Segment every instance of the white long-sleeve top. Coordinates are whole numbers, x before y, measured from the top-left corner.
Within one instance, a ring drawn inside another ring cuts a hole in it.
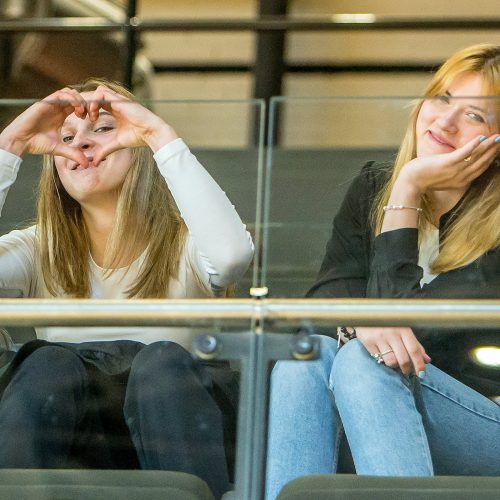
[[[250,236],[233,206],[223,191],[198,161],[181,139],[176,139],[163,147],[153,156],[175,200],[188,229],[188,236],[180,260],[177,278],[171,280],[167,298],[200,298],[212,296],[212,287],[224,287],[237,281],[247,269],[253,256],[253,244]],[[26,229],[13,231],[0,237],[0,287],[21,290],[26,298],[53,298],[46,289],[41,271],[36,236],[36,225]],[[116,327],[51,327],[36,329],[38,338],[56,342],[80,342],[121,340],[125,339],[148,343],[160,340],[171,340],[186,346],[190,346],[192,330],[186,328]],[[124,299],[124,293],[135,280],[145,257],[144,253],[127,268],[119,269],[105,279],[104,270],[97,265],[89,255],[91,290],[90,299]],[[0,213],[3,206],[10,186],[14,184],[22,159],[8,152],[0,149]]]

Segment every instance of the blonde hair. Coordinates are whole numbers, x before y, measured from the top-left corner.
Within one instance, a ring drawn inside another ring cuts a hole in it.
[[[144,261],[136,280],[126,292],[128,297],[147,298],[161,298],[167,296],[170,278],[177,276],[180,257],[186,238],[187,230],[171,194],[154,161],[152,152],[148,147],[132,149],[131,165],[119,194],[113,229],[107,243],[104,264],[108,276],[113,273],[122,259],[136,258],[146,249]],[[90,253],[90,242],[80,206],[64,189],[55,167],[53,155],[45,155],[39,188],[37,219],[37,235],[40,252],[41,268],[46,287],[52,295],[66,295],[78,298],[90,297],[89,257]],[[132,99],[132,94],[116,82],[93,78],[72,87],[81,92],[93,91],[100,85],[105,85],[120,94]]]
[[[500,170],[496,168],[489,168],[471,184],[460,205],[447,226],[441,245],[439,254],[431,266],[432,272],[437,273],[445,272],[471,263],[489,250],[500,245]],[[484,95],[500,96],[500,46],[491,44],[480,44],[463,49],[452,56],[437,71],[424,93],[425,98],[443,95],[456,77],[467,72],[474,72],[482,77]],[[383,206],[387,204],[395,182],[403,166],[416,157],[416,121],[424,100],[420,100],[412,110],[406,132],[394,164],[392,175],[375,200],[372,216],[376,235],[380,233],[384,217]],[[419,227],[420,236],[429,226],[432,208],[429,198],[424,195],[422,201],[424,216],[420,218]],[[500,103],[498,99],[495,101],[497,126],[500,121]]]

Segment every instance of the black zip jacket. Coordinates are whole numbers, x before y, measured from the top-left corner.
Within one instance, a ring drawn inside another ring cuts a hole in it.
[[[353,181],[333,222],[332,235],[327,245],[326,252],[317,280],[307,294],[308,297],[327,298],[359,297],[376,298],[469,299],[500,299],[500,248],[495,248],[468,265],[441,274],[428,284],[420,286],[423,270],[418,265],[418,229],[406,228],[385,232],[375,237],[371,221],[371,215],[374,198],[382,188],[391,172],[391,165],[369,162]],[[414,333],[424,346],[434,365],[487,396],[500,395],[500,370],[481,368],[473,363],[468,354],[475,345],[500,345],[500,329],[435,329],[413,328]],[[450,219],[459,207],[460,203],[440,218],[440,239]]]

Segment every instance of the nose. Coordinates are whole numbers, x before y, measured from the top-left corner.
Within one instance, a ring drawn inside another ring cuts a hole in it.
[[[438,121],[438,125],[444,130],[448,132],[453,133],[458,130],[458,123],[460,115],[460,110],[457,106],[453,106],[448,109],[442,111],[439,116]]]
[[[78,131],[73,138],[71,145],[76,148],[83,150],[87,150],[92,148],[95,144],[89,135],[83,131]]]

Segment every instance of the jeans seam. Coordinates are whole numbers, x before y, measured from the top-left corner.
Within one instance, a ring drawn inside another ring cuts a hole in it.
[[[344,431],[343,426],[339,421],[338,428],[338,429],[336,437],[335,444],[332,467],[332,471],[335,473],[337,472],[338,468],[339,459],[340,443],[344,435]]]
[[[478,409],[473,409],[473,408],[458,400],[458,398],[454,398],[440,390],[436,388],[421,382],[421,385],[426,388],[435,393],[439,394],[448,400],[456,404],[464,409],[469,412],[482,417],[491,421],[495,423],[500,424],[500,419],[491,416],[486,414]]]

